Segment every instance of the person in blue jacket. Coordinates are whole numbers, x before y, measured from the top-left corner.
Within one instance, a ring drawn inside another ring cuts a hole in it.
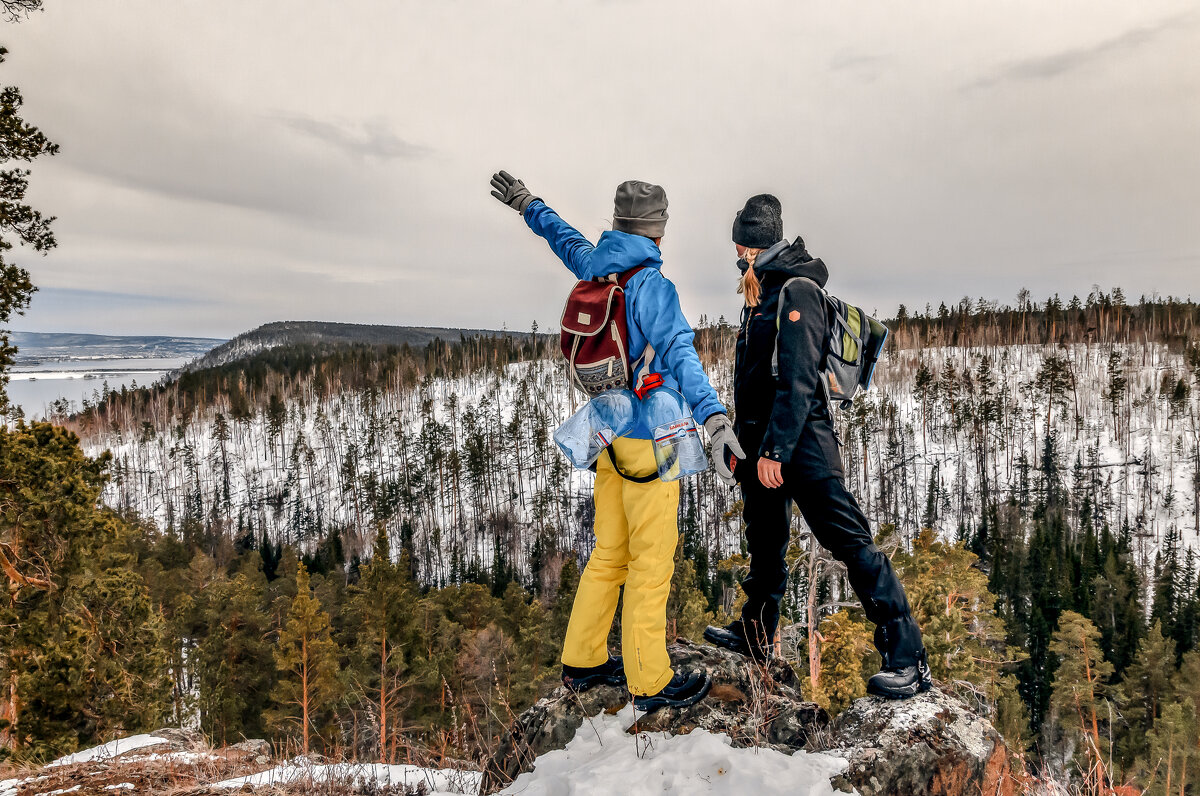
[[[611,458],[599,458],[595,483],[595,547],[581,577],[568,626],[562,656],[564,685],[578,691],[602,683],[627,685],[638,710],[691,705],[704,697],[711,684],[707,671],[673,671],[666,649],[666,611],[678,533],[679,483],[644,479],[657,471],[649,429],[641,421],[630,434],[613,442]],[[492,196],[513,208],[580,280],[594,279],[641,268],[625,285],[629,362],[637,362],[646,354],[648,373],[661,375],[664,385],[681,393],[692,408],[693,417],[704,424],[716,452],[727,448],[743,455],[726,412],[701,365],[693,343],[693,330],[681,311],[676,287],[661,273],[662,261],[659,245],[668,219],[666,194],[660,186],[638,181],[622,182],[615,194],[613,229],[603,233],[595,246],[507,172],[501,171],[492,177]],[[622,657],[611,656],[606,645],[622,585],[624,589],[622,623]],[[732,485],[732,472],[725,461],[714,461],[719,477]]]

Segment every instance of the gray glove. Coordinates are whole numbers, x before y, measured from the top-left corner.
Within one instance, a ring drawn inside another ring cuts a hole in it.
[[[704,427],[710,438],[710,457],[719,480],[731,487],[736,484],[733,471],[738,461],[747,458],[737,439],[728,416],[721,411],[710,416],[704,423]]]
[[[501,170],[491,178],[492,196],[511,207],[522,215],[529,204],[540,197],[533,197],[522,181],[513,177],[505,171]]]

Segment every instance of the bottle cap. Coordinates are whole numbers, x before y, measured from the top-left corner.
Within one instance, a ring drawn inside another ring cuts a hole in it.
[[[654,373],[646,375],[634,390],[640,400],[644,400],[647,393],[653,389],[662,386],[664,381],[662,375],[658,373]]]

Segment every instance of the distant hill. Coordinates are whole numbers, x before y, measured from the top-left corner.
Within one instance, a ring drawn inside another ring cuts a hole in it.
[[[510,333],[493,330],[377,325],[307,321],[279,321],[266,324],[255,329],[241,334],[209,351],[186,367],[190,371],[216,367],[251,356],[267,349],[298,344],[333,346],[355,344],[384,346],[388,345],[422,347],[437,339],[455,343],[463,337],[499,337]]]
[[[201,356],[225,341],[221,338],[201,338],[174,336],[125,336],[67,333],[45,333],[13,331],[11,337],[18,350],[16,361],[20,364],[35,364],[39,362],[86,359],[163,358],[187,358]]]

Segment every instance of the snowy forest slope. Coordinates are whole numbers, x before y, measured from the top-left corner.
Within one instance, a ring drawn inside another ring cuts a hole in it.
[[[571,470],[549,436],[574,408],[560,360],[540,349],[529,360],[438,378],[429,376],[410,387],[387,383],[330,392],[279,384],[262,406],[239,412],[228,394],[186,418],[165,414],[136,424],[114,420],[80,428],[89,453],[109,449],[115,455],[106,500],[173,529],[216,522],[235,535],[266,533],[272,540],[305,545],[338,528],[349,551],[361,553],[380,525],[412,548],[427,579],[442,583],[464,569],[506,566],[525,573],[536,549],[587,550],[589,537],[590,473]],[[1198,368],[1195,350],[1145,342],[945,346],[893,349],[878,367],[874,389],[837,417],[850,484],[873,523],[894,525],[909,540],[922,526],[984,545],[993,505],[1030,506],[1034,470],[1052,474],[1066,487],[1087,491],[1096,525],[1129,529],[1144,563],[1168,534],[1195,545],[1200,529],[1200,397],[1192,387]],[[739,548],[737,519],[728,515],[736,496],[719,485],[710,471],[686,484],[681,515],[698,531],[709,561],[718,561]],[[728,403],[732,365],[730,341],[715,333],[703,337],[714,383]]]

